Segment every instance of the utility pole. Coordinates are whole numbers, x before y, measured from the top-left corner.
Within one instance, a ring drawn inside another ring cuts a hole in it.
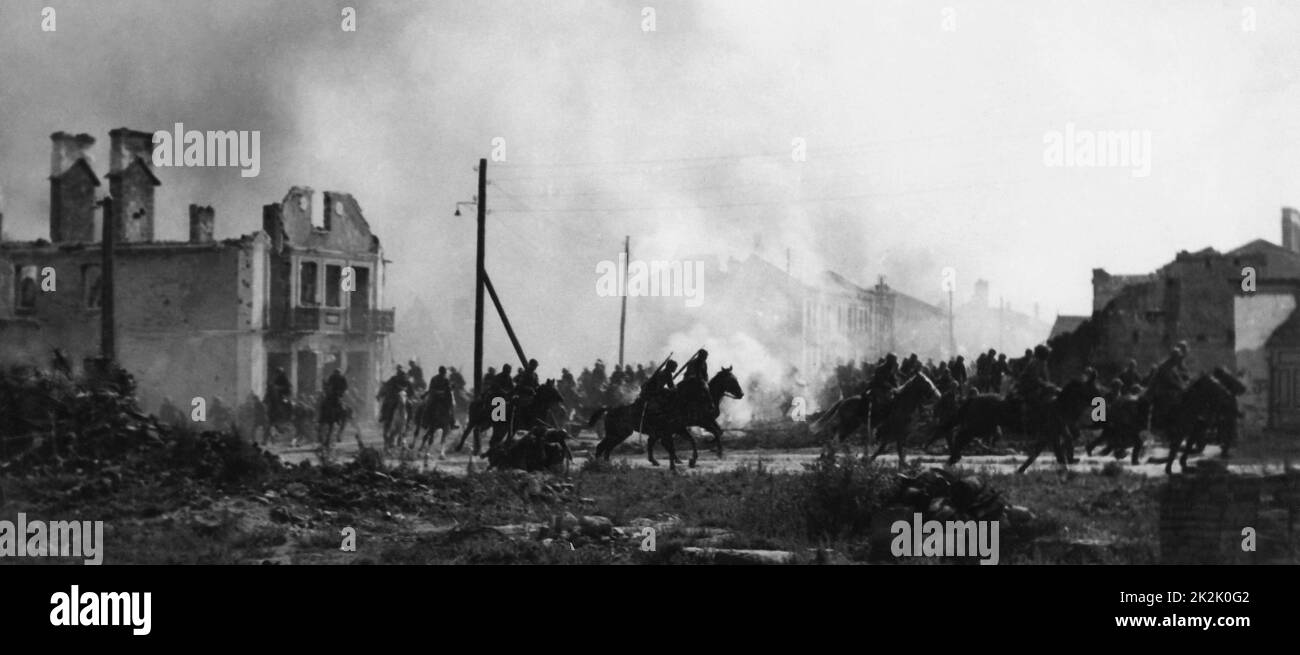
[[[116,360],[115,330],[114,279],[114,247],[115,235],[113,215],[113,198],[107,195],[100,203],[103,210],[101,242],[101,355],[108,371],[107,364]]]
[[[951,285],[948,290],[948,300],[949,306],[948,310],[949,318],[949,331],[950,351],[954,357],[957,351],[955,339],[954,314],[953,297],[954,291]]]
[[[476,286],[474,364],[474,387],[476,396],[483,391],[483,339],[484,317],[485,263],[486,188],[487,184],[487,158],[480,158],[478,170],[477,225]]]
[[[630,259],[630,236],[625,236],[625,250],[623,279],[622,302],[620,321],[619,342],[618,365],[621,369],[624,364],[625,329],[627,308],[627,275]]]

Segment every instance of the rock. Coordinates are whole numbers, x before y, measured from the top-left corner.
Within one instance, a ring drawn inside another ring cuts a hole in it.
[[[789,564],[795,561],[794,553],[787,551],[735,549],[723,549],[688,547],[681,549],[683,553],[698,560],[721,565],[754,565]]]
[[[609,536],[612,532],[614,527],[612,522],[609,518],[602,516],[594,515],[592,516],[583,516],[580,522],[580,527],[583,534],[590,537],[604,537]]]
[[[299,482],[295,482],[287,485],[284,489],[285,493],[294,498],[305,498],[308,494],[308,490],[307,486]]]
[[[1007,522],[1012,525],[1025,525],[1037,519],[1036,515],[1027,507],[1017,505],[1013,506],[1007,507],[1005,511]]]
[[[578,529],[580,525],[580,520],[573,514],[567,512],[563,514],[554,516],[552,527],[554,533],[568,532],[572,532]]]

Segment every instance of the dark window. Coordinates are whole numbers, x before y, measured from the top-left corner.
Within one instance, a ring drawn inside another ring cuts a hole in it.
[[[342,267],[338,265],[326,265],[325,272],[325,285],[326,297],[325,304],[329,307],[341,307],[341,273]]]
[[[89,309],[96,309],[101,307],[102,299],[102,279],[100,266],[91,264],[82,267],[83,297],[83,306]]]
[[[302,262],[300,270],[300,305],[318,305],[316,285],[317,275],[317,264],[314,262]]]
[[[1136,344],[1137,343],[1139,343],[1140,337],[1140,333],[1136,330],[1132,332],[1132,342]]]
[[[30,311],[35,309],[37,293],[39,288],[38,277],[38,267],[33,265],[25,266],[15,266],[15,275],[17,282],[15,286],[15,308],[20,311]]]
[[[1206,335],[1202,334],[1198,334],[1196,337],[1196,341],[1199,343],[1202,343],[1206,341]]]

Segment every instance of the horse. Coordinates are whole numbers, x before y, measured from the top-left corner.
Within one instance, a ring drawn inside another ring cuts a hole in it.
[[[420,445],[420,449],[425,450],[432,445],[435,432],[441,431],[441,437],[439,459],[445,458],[445,452],[447,436],[456,425],[455,420],[455,404],[454,397],[451,393],[430,391],[426,396],[423,402],[419,404],[415,413],[415,438],[419,439],[419,433],[422,428],[426,431]]]
[[[337,436],[341,438],[348,424],[352,425],[355,429],[354,435],[359,447],[363,446],[361,439],[359,425],[355,419],[355,412],[340,399],[331,402],[326,396],[321,398],[316,429],[317,440],[320,446],[327,450],[331,447],[336,428]]]
[[[698,444],[690,428],[697,427],[705,430],[714,436],[714,444],[719,459],[723,458],[722,429],[717,422],[720,412],[720,403],[723,398],[744,399],[744,392],[730,367],[723,367],[705,385],[699,377],[686,380],[674,389],[670,405],[677,413],[676,424],[681,426],[679,431],[653,431],[648,434],[646,446],[648,459],[651,465],[658,466],[653,454],[654,444],[662,437],[669,454],[671,469],[676,458],[673,439],[676,434],[684,434],[690,441],[693,453],[688,465],[693,468],[698,460]]]
[[[488,398],[477,398],[471,404],[467,423],[455,450],[460,451],[470,433],[474,433],[474,446],[473,453],[476,457],[480,452],[479,432],[490,427],[493,431],[489,441],[489,450],[518,430],[530,430],[536,426],[555,427],[549,423],[556,409],[564,406],[564,401],[550,379],[545,384],[539,385],[531,399],[517,393],[508,398],[497,396],[490,398],[491,403],[485,402]]]
[[[873,430],[878,436],[878,446],[876,452],[871,456],[869,461],[874,461],[883,451],[892,438],[897,445],[898,457],[898,466],[901,470],[905,462],[904,443],[913,421],[913,417],[921,408],[939,398],[941,394],[931,380],[922,372],[917,372],[905,383],[899,389],[894,397],[890,408],[868,432],[868,440]]]
[[[688,380],[660,400],[647,401],[643,396],[630,403],[613,407],[603,406],[596,410],[586,425],[591,429],[604,417],[604,434],[597,446],[595,458],[608,460],[614,448],[636,432],[647,435],[647,458],[654,467],[659,465],[653,454],[653,445],[662,438],[669,452],[671,469],[675,469],[677,461],[673,440],[675,434],[685,434],[692,442],[693,454],[688,466],[695,467],[698,457],[698,445],[689,428],[700,427],[714,435],[717,454],[722,458],[721,428],[717,423],[720,402],[725,395],[741,400],[744,396],[744,392],[730,367],[724,367],[704,386],[696,379]]]
[[[891,401],[877,403],[860,394],[839,400],[814,421],[811,427],[815,434],[823,434],[827,426],[833,426],[834,434],[832,439],[837,442],[843,442],[863,427],[867,428],[864,444],[864,455],[870,448],[871,436],[883,427],[887,427],[880,439],[876,453],[868,459],[875,460],[892,438],[897,444],[900,468],[904,462],[903,448],[906,435],[912,423],[912,416],[926,404],[940,397],[940,393],[931,380],[923,373],[917,372],[896,389]]]
[[[1236,423],[1239,413],[1236,396],[1245,391],[1245,387],[1237,379],[1220,368],[1211,374],[1200,376],[1174,399],[1162,412],[1152,411],[1151,431],[1165,435],[1169,443],[1169,457],[1166,463],[1166,475],[1172,474],[1173,461],[1178,458],[1180,467],[1185,471],[1187,457],[1197,444],[1203,445],[1209,441],[1209,433],[1213,432],[1225,447],[1224,455],[1235,441]],[[1179,458],[1178,450],[1185,442],[1186,446]]]
[[[1025,423],[1026,431],[1034,437],[1026,460],[1016,471],[1023,474],[1049,444],[1052,448],[1060,465],[1075,464],[1074,444],[1079,435],[1078,423],[1092,405],[1093,399],[1104,396],[1103,390],[1098,387],[1095,381],[1075,378],[1059,389],[1049,386],[1049,393],[1045,399],[1037,403],[1026,401]]]
[[[404,434],[408,420],[408,396],[405,389],[400,389],[384,398],[384,406],[381,412],[381,420],[384,449],[387,450],[395,446],[400,446],[404,440]]]
[[[1131,465],[1138,465],[1144,446],[1142,432],[1145,428],[1149,409],[1149,402],[1139,394],[1120,394],[1107,402],[1106,419],[1097,438],[1087,444],[1086,451],[1090,456],[1097,445],[1106,444],[1100,453],[1104,456],[1113,452],[1117,459],[1122,459],[1126,451],[1131,450]]]
[[[959,405],[950,430],[946,434],[949,456],[947,463],[950,467],[960,460],[963,449],[974,439],[990,438],[995,439],[1000,430],[1020,429],[1022,425],[1021,405],[1015,398],[1008,398],[996,393],[984,393],[968,397]]]

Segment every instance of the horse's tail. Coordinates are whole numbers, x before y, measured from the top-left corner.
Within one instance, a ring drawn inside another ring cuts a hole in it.
[[[608,406],[602,406],[592,415],[587,424],[586,427],[591,428],[595,426],[598,421],[608,410]]]
[[[812,432],[816,433],[820,432],[822,427],[834,416],[838,415],[844,401],[845,400],[841,399],[833,404],[831,408],[811,423]]]

